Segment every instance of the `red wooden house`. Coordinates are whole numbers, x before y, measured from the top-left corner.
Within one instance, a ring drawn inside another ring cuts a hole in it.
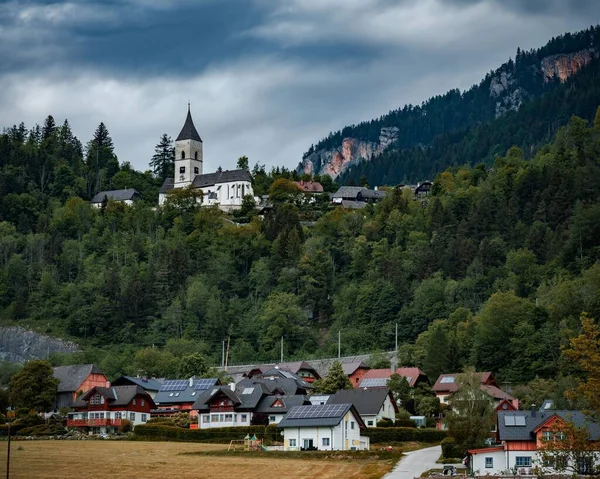
[[[380,369],[372,369],[366,372],[362,377],[358,387],[363,388],[387,387],[387,382],[391,375],[395,373],[405,378],[408,382],[410,387],[413,388],[423,382],[428,383],[428,378],[423,371],[416,367],[406,367],[393,370],[388,368]]]
[[[60,381],[58,386],[54,409],[57,411],[63,408],[71,407],[76,400],[78,396],[94,387],[109,387],[110,383],[108,379],[97,366],[90,364],[76,365],[54,367],[54,377]]]
[[[85,428],[94,432],[107,433],[116,432],[124,419],[129,420],[133,426],[145,423],[150,417],[150,411],[156,407],[150,395],[140,386],[116,386],[112,387],[95,387],[82,395],[74,402],[72,407],[74,411],[69,413],[66,427],[75,428]]]

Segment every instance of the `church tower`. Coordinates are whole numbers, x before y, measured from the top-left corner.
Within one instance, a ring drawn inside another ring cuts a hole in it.
[[[203,143],[194,125],[192,118],[189,104],[185,123],[175,142],[175,160],[174,187],[179,188],[187,186],[192,183],[196,175],[203,175]]]

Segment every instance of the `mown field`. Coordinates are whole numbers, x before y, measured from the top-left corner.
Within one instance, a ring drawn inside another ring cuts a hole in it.
[[[107,479],[160,479],[173,476],[179,479],[222,479],[226,477],[259,477],[263,479],[281,479],[286,478],[313,479],[378,479],[391,469],[390,461],[382,460],[368,461],[276,458],[265,452],[264,457],[253,454],[246,457],[240,454],[206,455],[199,453],[226,449],[227,445],[198,444],[163,442],[95,441],[16,441],[11,443],[11,465],[10,470],[12,479]],[[0,477],[5,477],[7,442],[0,442]]]

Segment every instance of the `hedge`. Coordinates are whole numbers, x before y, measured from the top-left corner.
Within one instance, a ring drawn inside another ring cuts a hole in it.
[[[176,427],[157,424],[146,424],[136,426],[134,430],[134,439],[145,440],[177,441],[190,442],[228,443],[232,440],[241,440],[247,435],[256,435],[257,438],[262,439],[267,443],[278,442],[282,442],[282,437],[278,428],[274,425],[266,427],[262,426],[234,427],[202,429],[193,430]]]
[[[447,432],[437,429],[397,427],[385,428],[370,428],[361,433],[369,437],[372,444],[394,442],[404,442],[408,441],[427,442],[438,442],[443,440],[447,436]]]
[[[281,430],[275,424],[267,427],[263,426],[216,428],[193,430],[155,424],[137,425],[134,430],[134,438],[141,440],[151,440],[193,442],[227,443],[233,440],[241,440],[248,434],[264,440],[266,444],[282,441]],[[385,427],[387,428],[372,428],[364,430],[361,434],[368,436],[373,444],[381,443],[415,441],[420,442],[440,442],[447,436],[447,432],[436,429],[426,429]]]

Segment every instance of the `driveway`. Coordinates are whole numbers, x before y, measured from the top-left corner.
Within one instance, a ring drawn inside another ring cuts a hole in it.
[[[397,465],[394,470],[384,477],[384,479],[412,479],[419,476],[426,471],[435,468],[441,468],[442,464],[436,464],[436,461],[440,458],[441,452],[441,445],[428,448],[405,453],[405,455]]]

